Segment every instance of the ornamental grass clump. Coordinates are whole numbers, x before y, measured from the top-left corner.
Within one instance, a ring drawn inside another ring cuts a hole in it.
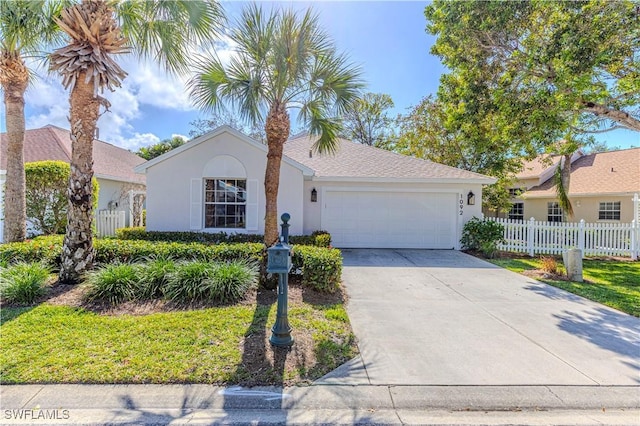
[[[259,269],[258,264],[240,261],[235,261],[224,264],[220,264],[213,272],[210,282],[211,297],[220,302],[225,303],[234,303],[242,299],[247,293],[251,289],[257,286],[259,279]]]
[[[28,305],[32,304],[40,297],[44,295],[46,291],[45,284],[51,272],[50,268],[44,264],[40,263],[18,263],[9,267],[0,269],[0,295],[6,302],[23,305]]]
[[[139,270],[139,278],[136,297],[141,300],[146,300],[162,298],[166,287],[168,283],[168,276],[176,270],[176,261],[172,259],[163,257],[150,258],[146,263],[142,264]]]
[[[225,263],[213,263],[202,261],[196,261],[177,264],[175,270],[167,275],[167,284],[164,288],[165,297],[175,302],[188,302],[203,301],[221,303],[233,303],[243,298],[249,290],[257,285],[258,279],[258,268],[252,263],[244,261],[232,261]]]
[[[89,273],[85,281],[88,288],[85,298],[90,301],[103,300],[115,305],[127,301],[136,299],[139,283],[141,266],[137,264],[118,263],[107,265]]]
[[[548,256],[544,256],[540,258],[540,269],[545,272],[552,275],[558,275],[558,265],[557,261],[554,257]]]
[[[191,261],[177,264],[175,270],[167,275],[167,283],[164,289],[165,297],[173,301],[180,302],[188,302],[208,300],[210,292],[209,290],[211,277],[218,266],[210,262],[202,261]]]

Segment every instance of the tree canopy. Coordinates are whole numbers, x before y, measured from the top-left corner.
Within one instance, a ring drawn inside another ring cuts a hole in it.
[[[166,139],[158,143],[144,147],[142,147],[135,153],[139,156],[147,160],[150,160],[159,156],[165,153],[182,145],[187,141],[179,136],[175,136],[170,139]]]
[[[391,133],[394,122],[394,118],[389,115],[388,110],[394,106],[393,100],[390,95],[381,93],[365,93],[361,98],[357,100],[351,108],[347,110],[343,118],[343,124],[344,128],[343,133],[346,138],[364,144],[372,146],[381,146]]]
[[[571,132],[579,139],[589,133],[624,128],[640,131],[640,60],[640,19],[637,3],[627,0],[616,1],[598,0],[576,1],[489,1],[477,2],[436,0],[424,10],[428,22],[427,31],[438,38],[432,50],[451,71],[442,77],[439,98],[448,104],[448,120],[466,124],[475,117],[489,116],[492,122],[491,133],[517,144],[528,152],[533,152]]]

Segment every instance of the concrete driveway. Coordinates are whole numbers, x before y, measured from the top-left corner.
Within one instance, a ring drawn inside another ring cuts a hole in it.
[[[323,383],[339,383],[385,385],[640,385],[640,319],[622,313],[493,265],[460,252],[432,250],[343,250],[344,262],[343,278],[349,298],[348,310],[361,353],[359,357],[324,379]]]

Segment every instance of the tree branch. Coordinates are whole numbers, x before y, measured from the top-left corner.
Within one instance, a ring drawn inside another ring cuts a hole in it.
[[[593,114],[600,118],[604,118],[616,122],[621,126],[628,129],[640,132],[640,121],[627,112],[610,108],[604,105],[597,104],[593,102],[583,101],[582,104],[583,105],[582,110]]]

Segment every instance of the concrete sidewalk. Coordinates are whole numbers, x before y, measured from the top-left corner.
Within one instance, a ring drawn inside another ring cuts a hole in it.
[[[571,386],[383,386],[315,385],[307,387],[280,388],[274,387],[248,388],[201,385],[5,385],[0,389],[1,411],[0,423],[5,424],[291,424],[484,424],[492,425],[513,424],[640,425],[640,404],[637,387]]]

